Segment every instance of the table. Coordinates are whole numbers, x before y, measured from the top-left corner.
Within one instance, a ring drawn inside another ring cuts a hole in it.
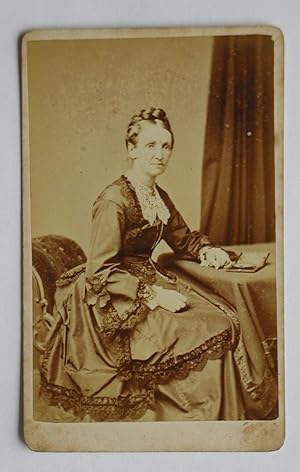
[[[277,332],[276,299],[276,250],[275,243],[259,243],[261,244],[244,245],[225,247],[239,253],[246,251],[252,251],[271,252],[266,266],[254,273],[239,273],[229,272],[223,269],[217,270],[210,267],[203,267],[195,262],[175,259],[174,255],[166,254],[160,256],[158,262],[166,267],[177,275],[197,291],[197,286],[202,285],[223,298],[233,307],[237,310],[238,315],[244,327],[246,328],[244,332],[249,333],[249,344],[251,341],[251,333],[255,330],[266,352],[276,344]]]

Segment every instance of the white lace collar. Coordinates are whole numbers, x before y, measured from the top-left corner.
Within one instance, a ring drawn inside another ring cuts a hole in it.
[[[141,208],[144,219],[148,221],[152,226],[157,217],[166,225],[171,214],[160,196],[155,183],[151,188],[144,185],[139,182],[128,172],[125,175],[130,182],[134,188],[135,192]]]

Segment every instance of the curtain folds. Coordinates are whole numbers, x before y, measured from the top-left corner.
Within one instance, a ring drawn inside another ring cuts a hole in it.
[[[201,231],[217,244],[237,244],[273,241],[275,237],[274,138],[274,120],[273,99],[274,95],[273,78],[273,42],[269,36],[228,36],[215,38],[213,55],[204,152],[202,183],[202,202]]]

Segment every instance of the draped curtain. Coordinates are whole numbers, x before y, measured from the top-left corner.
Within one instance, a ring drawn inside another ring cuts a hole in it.
[[[234,36],[216,37],[214,43],[204,151],[202,187],[201,231],[217,244],[233,244],[271,241],[275,239],[274,155],[273,66],[273,42],[269,36]]]

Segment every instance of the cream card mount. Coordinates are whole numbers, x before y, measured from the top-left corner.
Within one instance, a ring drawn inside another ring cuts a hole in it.
[[[24,35],[22,46],[23,266],[23,311],[24,435],[27,446],[36,451],[269,451],[281,447],[284,439],[283,264],[283,38],[280,30],[271,26],[233,27],[209,28],[160,28],[35,30]],[[241,274],[215,270],[226,258],[226,245],[238,252],[268,253],[268,263],[256,273]],[[201,267],[198,254],[207,246],[206,256],[215,267]]]

